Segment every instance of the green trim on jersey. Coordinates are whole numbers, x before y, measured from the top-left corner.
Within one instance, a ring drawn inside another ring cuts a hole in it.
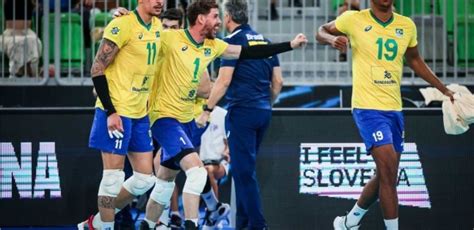
[[[142,26],[143,26],[149,31],[151,28],[152,23],[151,22],[148,24],[145,23],[142,19],[138,13],[139,12],[135,9],[134,11],[133,9],[134,14],[136,15],[137,19]]]
[[[386,27],[392,23],[394,19],[394,14],[392,14],[392,16],[388,21],[384,22],[380,20],[380,19],[376,17],[374,13],[373,14],[372,10],[370,10],[370,14],[375,21],[379,24],[384,27]]]
[[[202,43],[197,43],[191,35],[192,34],[190,34],[188,29],[184,29],[184,31],[188,39],[198,48],[199,48],[204,44]]]

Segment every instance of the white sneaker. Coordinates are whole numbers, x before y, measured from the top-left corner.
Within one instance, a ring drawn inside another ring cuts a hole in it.
[[[218,217],[217,220],[222,220],[227,218],[231,210],[230,205],[226,203],[219,203],[222,205],[218,205],[217,210]]]
[[[217,229],[217,225],[219,221],[227,218],[231,210],[229,204],[225,203],[219,203],[215,211],[210,211],[206,210],[206,215],[204,225],[202,226],[202,230],[210,230]]]
[[[338,216],[334,219],[333,224],[333,226],[335,230],[358,230],[360,226],[361,225],[357,225],[348,227],[346,225],[346,216]]]

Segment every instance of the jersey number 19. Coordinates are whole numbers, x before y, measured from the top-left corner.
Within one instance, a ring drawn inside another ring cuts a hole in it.
[[[376,42],[376,43],[378,46],[378,59],[381,60],[384,56],[387,61],[392,61],[396,58],[398,51],[398,46],[397,42],[393,39],[388,39],[384,42],[383,38],[378,38]],[[384,49],[385,47],[385,51],[384,53]]]

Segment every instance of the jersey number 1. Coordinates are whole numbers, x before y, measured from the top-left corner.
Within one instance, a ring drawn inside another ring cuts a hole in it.
[[[194,83],[198,82],[198,75],[197,77],[198,73],[200,64],[200,58],[196,58],[194,62],[193,63],[195,66],[193,75],[193,79],[192,82]]]
[[[147,43],[148,56],[148,60],[147,64],[150,65],[150,64],[154,64],[156,55],[156,43],[149,43],[151,42]]]
[[[383,56],[382,58],[383,55],[387,61],[392,61],[396,58],[398,51],[398,46],[397,42],[393,39],[388,39],[384,42],[383,38],[378,38],[376,42],[376,43],[378,46],[378,59],[381,60],[382,60]],[[386,51],[385,53],[384,51],[384,47]]]

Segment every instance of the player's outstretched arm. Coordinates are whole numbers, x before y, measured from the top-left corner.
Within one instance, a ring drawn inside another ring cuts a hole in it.
[[[328,44],[342,52],[346,52],[349,41],[347,37],[341,32],[336,28],[336,26],[335,21],[331,21],[319,27],[319,28],[316,34],[316,40],[321,44]]]
[[[288,42],[278,43],[266,45],[261,45],[249,46],[245,47],[238,45],[229,45],[222,55],[223,58],[228,59],[260,59],[265,58],[285,52],[301,47],[308,42],[305,35],[300,33],[293,40]]]
[[[119,49],[115,43],[105,38],[104,37],[97,53],[94,61],[92,65],[91,72],[92,80],[98,96],[108,116],[108,127],[110,136],[114,135],[115,137],[120,138],[122,134],[119,132],[123,132],[123,128],[121,120],[114,107],[110,96],[109,91],[108,85],[105,74],[105,69],[111,64],[119,50]]]
[[[436,88],[453,101],[454,100],[453,95],[454,93],[445,86],[440,80],[427,65],[418,51],[417,46],[407,48],[405,55],[406,60],[408,65],[414,70],[416,74]]]

